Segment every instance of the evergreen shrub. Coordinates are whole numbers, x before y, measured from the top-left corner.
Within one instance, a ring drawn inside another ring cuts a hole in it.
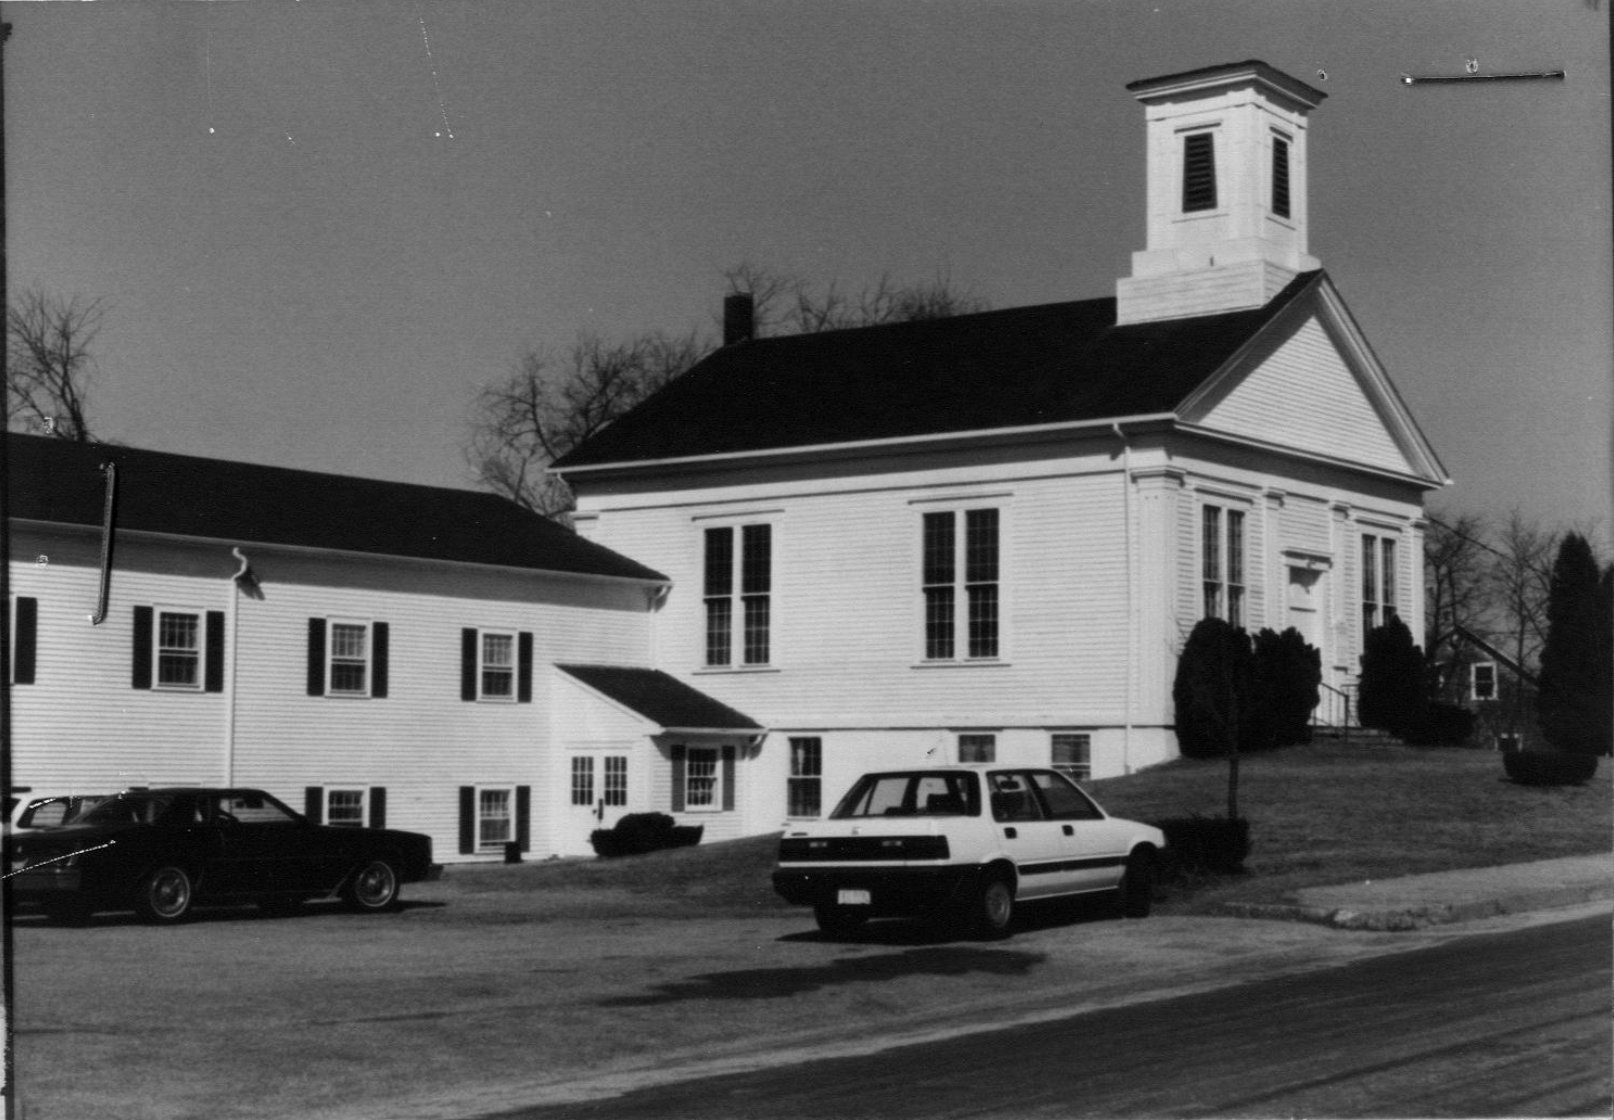
[[[589,839],[598,857],[611,858],[642,854],[658,850],[699,844],[704,826],[679,826],[673,817],[664,813],[650,812],[625,814],[612,829],[594,830]]]
[[[1534,786],[1555,786],[1583,784],[1594,776],[1598,765],[1598,756],[1581,752],[1523,750],[1503,752],[1502,757],[1507,776],[1518,784]]]

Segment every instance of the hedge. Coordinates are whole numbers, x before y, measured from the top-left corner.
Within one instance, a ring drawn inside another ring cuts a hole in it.
[[[698,845],[703,833],[703,826],[680,826],[667,814],[651,812],[624,815],[612,829],[594,830],[589,839],[598,857],[611,858],[641,854],[663,849]]]
[[[1522,785],[1543,786],[1580,785],[1595,776],[1598,760],[1597,755],[1572,753],[1561,751],[1526,750],[1503,752],[1502,756],[1505,772],[1510,779]]]

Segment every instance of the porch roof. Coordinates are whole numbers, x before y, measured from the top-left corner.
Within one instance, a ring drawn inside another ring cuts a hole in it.
[[[658,726],[664,732],[692,732],[757,734],[767,729],[753,719],[661,670],[634,667],[568,664],[556,664],[558,668],[591,689]]]

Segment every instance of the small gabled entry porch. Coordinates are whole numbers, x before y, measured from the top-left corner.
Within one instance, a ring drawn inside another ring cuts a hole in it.
[[[760,723],[663,671],[637,667],[562,664],[556,666],[574,707],[557,731],[568,788],[556,809],[555,850],[562,855],[591,855],[590,832],[611,827],[627,813],[658,812],[670,814],[681,824],[704,826],[703,840],[732,838],[745,834],[745,769],[767,731]]]

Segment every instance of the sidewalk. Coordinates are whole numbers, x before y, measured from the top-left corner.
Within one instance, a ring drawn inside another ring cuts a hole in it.
[[[1343,929],[1388,931],[1409,930],[1524,911],[1554,908],[1614,899],[1614,855],[1595,855],[1445,872],[1385,880],[1301,889],[1291,904],[1225,903],[1220,912],[1239,917],[1314,922]]]

